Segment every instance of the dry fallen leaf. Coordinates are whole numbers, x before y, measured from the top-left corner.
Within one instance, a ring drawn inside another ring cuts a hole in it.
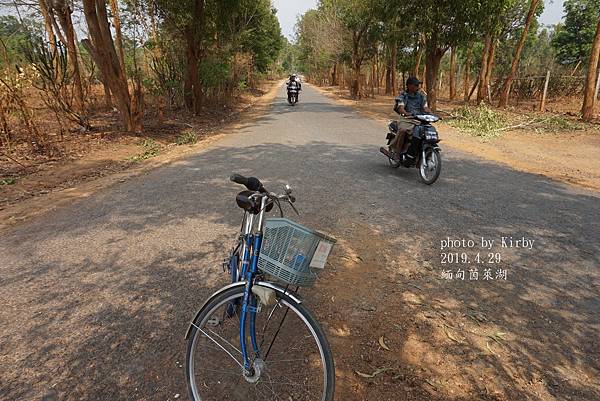
[[[487,335],[489,338],[501,345],[503,345],[502,341],[506,341],[504,340],[504,336],[507,334],[502,332],[498,332],[496,333]]]
[[[447,326],[445,325],[443,325],[443,329],[448,338],[460,344],[463,342],[459,340],[453,336],[452,335],[447,329]]]
[[[497,354],[493,352],[490,346],[489,342],[486,342],[486,346],[490,353],[494,355],[495,355]]]
[[[385,344],[384,340],[384,336],[382,335],[379,339],[379,343],[382,348],[389,351],[391,349]]]

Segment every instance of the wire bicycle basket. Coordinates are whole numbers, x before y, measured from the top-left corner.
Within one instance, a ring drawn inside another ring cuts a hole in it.
[[[286,283],[302,287],[309,287],[313,285],[319,272],[323,270],[328,256],[336,240],[322,233],[312,230],[285,218],[269,218],[265,220],[263,240],[258,260],[258,269]]]

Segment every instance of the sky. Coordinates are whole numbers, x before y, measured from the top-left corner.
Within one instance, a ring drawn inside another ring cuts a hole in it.
[[[543,14],[540,17],[540,23],[550,25],[560,22],[563,16],[563,6],[564,0],[544,0],[545,6]]]
[[[289,40],[293,40],[295,35],[295,26],[297,19],[297,17],[303,14],[308,10],[316,7],[317,0],[273,0],[274,7],[278,10],[277,14],[282,28],[282,32]]]
[[[298,16],[302,15],[308,10],[316,7],[317,0],[273,0],[273,4],[278,11],[277,13],[283,33],[288,39],[293,40],[294,38],[295,26]],[[561,21],[563,13],[563,4],[564,0],[544,0],[545,8],[543,13],[539,19],[542,24],[554,24]]]

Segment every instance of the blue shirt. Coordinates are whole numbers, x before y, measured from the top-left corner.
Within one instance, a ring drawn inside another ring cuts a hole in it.
[[[399,96],[395,98],[396,106],[403,106],[407,113],[412,114],[410,115],[424,114],[426,113],[425,108],[428,107],[427,98],[424,92],[420,91],[411,94],[406,91],[402,91]]]

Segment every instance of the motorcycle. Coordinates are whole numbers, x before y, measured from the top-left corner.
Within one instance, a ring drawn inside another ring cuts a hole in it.
[[[288,95],[288,100],[289,104],[293,106],[297,103],[298,99],[298,89],[296,88],[291,87],[287,89]]]
[[[386,137],[389,150],[382,146],[379,151],[384,154],[388,159],[391,166],[395,168],[402,166],[408,168],[417,167],[422,182],[428,185],[433,184],[438,178],[442,169],[441,148],[437,145],[440,141],[438,133],[432,124],[439,121],[439,117],[428,114],[412,116],[419,124],[414,127],[411,135],[407,133],[405,141],[419,140],[419,144],[418,153],[415,158],[407,157],[405,153],[401,153],[396,149],[389,147],[392,142],[399,132],[397,121],[391,121],[388,126],[389,131]],[[406,144],[401,144],[400,149],[406,148]]]

